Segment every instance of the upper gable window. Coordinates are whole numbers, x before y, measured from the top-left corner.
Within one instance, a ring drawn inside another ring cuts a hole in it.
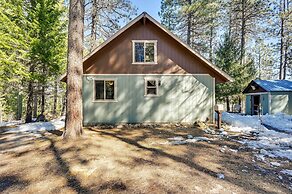
[[[156,64],[157,62],[157,41],[155,40],[134,40],[133,43],[133,64]]]

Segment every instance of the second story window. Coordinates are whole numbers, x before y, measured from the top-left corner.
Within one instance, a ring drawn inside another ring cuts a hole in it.
[[[136,40],[134,41],[133,42],[133,64],[156,64],[157,62],[157,41],[155,40]]]

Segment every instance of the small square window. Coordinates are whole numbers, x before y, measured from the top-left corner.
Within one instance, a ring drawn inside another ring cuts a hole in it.
[[[158,81],[156,80],[145,80],[145,95],[148,96],[157,96],[158,94]]]
[[[95,80],[95,97],[94,99],[99,101],[100,100],[115,100],[115,81],[113,80]]]

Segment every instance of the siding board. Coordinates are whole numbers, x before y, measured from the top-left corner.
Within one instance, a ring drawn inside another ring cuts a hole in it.
[[[148,19],[145,25],[140,22],[138,22],[125,31],[86,61],[84,63],[84,74],[208,74],[216,78],[216,82],[224,82],[227,80],[222,80],[222,77],[217,75],[216,72],[188,50],[170,36],[165,33],[149,20]],[[148,65],[136,65],[132,64],[132,40],[157,40],[158,64]]]
[[[214,81],[212,77],[208,75],[84,75],[83,82],[83,103],[84,125],[94,125],[100,123],[131,123],[154,122],[170,122],[174,123],[178,122],[187,123],[191,123],[198,121],[213,120],[213,109]],[[117,79],[117,102],[92,102],[93,90],[93,85],[94,79]],[[148,97],[144,96],[144,78],[159,78],[161,81],[161,85],[159,88],[159,97]]]

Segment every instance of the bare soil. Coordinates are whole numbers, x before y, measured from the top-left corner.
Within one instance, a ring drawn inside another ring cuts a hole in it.
[[[237,143],[229,138],[223,138],[216,135],[207,134],[198,127],[188,128],[173,127],[135,128],[122,127],[113,129],[85,128],[84,136],[80,139],[69,142],[62,140],[61,131],[53,131],[40,134],[24,133],[10,133],[7,128],[0,128],[0,193],[292,193],[289,189],[289,178],[282,174],[279,180],[280,167],[273,167],[267,164],[256,160],[253,154],[254,150],[250,150]],[[185,137],[190,134],[194,136],[207,137],[213,139],[210,143],[205,141],[180,145],[171,145],[167,138],[178,136]],[[287,163],[280,168],[291,169],[291,164]],[[217,173],[224,174],[224,179],[218,179]],[[223,146],[227,146],[225,151],[221,151]],[[238,150],[237,153],[231,150]]]

